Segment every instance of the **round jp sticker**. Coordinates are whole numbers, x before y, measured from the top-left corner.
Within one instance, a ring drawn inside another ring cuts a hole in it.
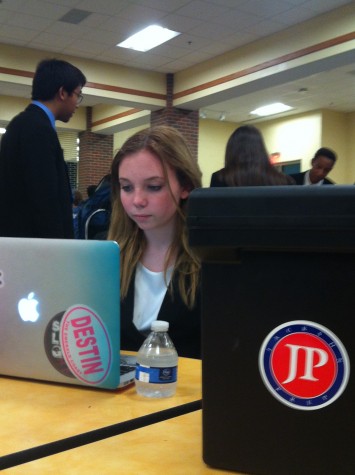
[[[349,359],[345,348],[335,334],[322,325],[308,321],[299,320],[285,323],[272,330],[265,339],[260,349],[259,356],[259,368],[262,379],[267,388],[273,396],[281,402],[294,409],[309,410],[320,409],[334,402],[342,393],[345,389],[349,378],[350,368]]]

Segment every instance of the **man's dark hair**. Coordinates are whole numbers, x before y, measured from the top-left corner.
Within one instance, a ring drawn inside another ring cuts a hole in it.
[[[328,148],[323,147],[319,149],[318,149],[313,158],[312,161],[319,157],[319,156],[323,156],[331,160],[335,163],[337,159],[337,157],[336,153],[332,150]]]
[[[87,187],[87,194],[89,198],[95,193],[97,186],[97,185],[92,184],[88,186]]]
[[[86,82],[86,78],[82,72],[76,67],[66,61],[54,59],[47,59],[40,62],[37,67],[32,84],[32,100],[42,100],[44,101],[53,99],[61,87],[70,95],[79,86],[83,87]]]

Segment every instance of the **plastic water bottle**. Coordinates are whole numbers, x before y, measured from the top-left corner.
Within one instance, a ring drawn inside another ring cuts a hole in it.
[[[137,359],[135,379],[136,390],[138,394],[146,397],[159,398],[172,396],[176,393],[178,356],[173,343],[168,334],[169,324],[168,322],[156,320],[152,324],[150,333],[137,353]]]

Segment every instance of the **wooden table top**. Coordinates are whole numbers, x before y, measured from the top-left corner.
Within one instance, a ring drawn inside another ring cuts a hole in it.
[[[170,398],[156,399],[145,398],[137,395],[134,385],[124,389],[112,391],[75,386],[48,383],[4,377],[0,377],[0,430],[1,436],[0,457],[10,454],[75,436],[109,426],[177,407],[200,400],[202,396],[201,383],[201,360],[179,358],[178,369],[178,382],[176,395]]]
[[[111,475],[120,473],[130,475],[179,475],[230,474],[235,472],[218,470],[209,467],[202,461],[202,429],[201,410],[190,413],[93,443],[37,460],[5,470],[6,475],[97,475],[102,474]]]

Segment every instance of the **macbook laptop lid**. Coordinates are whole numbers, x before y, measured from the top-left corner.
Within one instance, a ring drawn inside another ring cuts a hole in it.
[[[355,321],[351,313],[355,305],[355,186],[338,186],[320,186],[256,187],[194,190],[189,197],[188,221],[191,245],[202,258],[202,373],[203,395],[203,459],[212,467],[259,475],[353,474],[355,465],[355,452],[353,446],[355,435],[355,381],[353,373],[355,362]]]
[[[7,238],[0,238],[0,374],[4,375],[101,388],[113,389],[134,381],[134,361],[124,359],[122,377],[120,369],[120,317],[119,294],[119,248],[116,242],[107,241]]]

